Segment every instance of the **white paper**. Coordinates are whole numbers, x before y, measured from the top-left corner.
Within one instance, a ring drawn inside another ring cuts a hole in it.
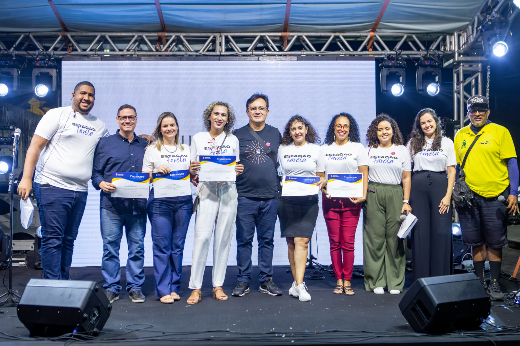
[[[321,179],[318,177],[313,177],[291,176],[284,176],[284,183],[282,189],[282,196],[305,196],[314,195],[318,194],[319,190],[317,184]]]
[[[25,202],[21,197],[20,202],[20,218],[21,224],[24,229],[28,229],[32,222],[33,218],[34,206],[29,196]]]
[[[227,156],[205,155],[199,156],[199,160],[201,167],[199,173],[199,181],[236,181],[236,174],[235,170],[236,162],[236,156]]]
[[[175,197],[191,195],[190,177],[189,170],[180,170],[176,171],[173,171],[166,175],[159,173],[153,173],[152,175],[154,191],[154,198]]]
[[[398,237],[402,239],[406,238],[416,223],[418,218],[411,213],[408,213],[404,221],[402,221],[400,228],[398,232]]]
[[[359,197],[363,197],[363,174],[359,173],[340,174],[332,173],[327,175],[327,194],[334,198],[342,198]]]
[[[116,186],[116,190],[111,195],[111,197],[122,198],[149,198],[149,191],[150,173],[138,173],[118,172],[116,173],[112,173],[112,183]]]

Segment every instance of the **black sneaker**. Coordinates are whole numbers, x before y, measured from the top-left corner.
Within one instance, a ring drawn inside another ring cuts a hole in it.
[[[110,305],[111,304],[115,301],[119,299],[119,295],[112,291],[108,290],[106,292],[106,296],[109,301]]]
[[[129,295],[130,300],[131,299],[133,303],[141,303],[145,302],[145,297],[140,290],[134,290],[136,291],[132,291]]]
[[[268,294],[272,296],[280,296],[282,295],[282,291],[276,286],[271,277],[262,282],[259,289],[260,292]]]
[[[503,300],[504,298],[504,293],[501,292],[500,287],[497,281],[496,280],[492,280],[489,285],[487,291],[488,295],[490,296],[491,300]]]
[[[248,283],[244,282],[237,282],[237,284],[235,288],[232,293],[232,296],[239,297],[241,297],[250,292],[249,285]]]

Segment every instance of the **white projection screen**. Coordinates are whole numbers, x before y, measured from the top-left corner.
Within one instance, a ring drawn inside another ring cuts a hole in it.
[[[137,111],[138,118],[136,134],[151,134],[161,113],[167,111],[173,112],[179,120],[180,133],[185,143],[189,143],[189,137],[202,130],[202,113],[211,102],[219,100],[227,102],[233,106],[237,119],[236,129],[248,123],[245,101],[253,94],[259,92],[268,95],[270,107],[267,123],[278,128],[282,132],[289,117],[296,114],[304,116],[312,123],[323,140],[332,116],[341,112],[348,112],[354,116],[360,126],[361,142],[365,145],[366,128],[375,116],[375,62],[352,60],[272,60],[223,60],[204,61],[196,60],[158,61],[62,61],[62,106],[71,106],[71,93],[78,82],[88,80],[96,87],[95,105],[91,113],[105,122],[112,135],[118,128],[115,118],[118,108],[124,104],[133,105]],[[99,194],[89,182],[89,192],[87,205],[75,244],[72,266],[100,266],[102,257],[102,239],[100,233],[99,208]],[[320,202],[320,210],[312,243],[312,252],[319,263],[330,264],[329,242]],[[280,237],[279,223],[276,225],[273,265],[288,265],[287,247],[284,239]],[[195,213],[190,224],[185,245],[183,265],[191,265]],[[362,217],[357,229],[355,249],[355,265],[362,265]],[[152,243],[150,225],[148,221],[145,242],[145,266],[152,266]],[[126,265],[127,255],[126,237],[123,237],[120,257],[122,266]],[[236,266],[236,241],[232,241],[228,264]],[[257,245],[255,240],[253,251],[253,263],[257,265]],[[211,246],[207,266],[212,266]]]

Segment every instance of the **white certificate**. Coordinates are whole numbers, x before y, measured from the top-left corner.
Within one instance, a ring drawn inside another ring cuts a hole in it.
[[[201,167],[199,173],[199,181],[236,181],[235,164],[236,166],[236,156],[224,156],[204,155],[200,155],[199,160]]]
[[[116,173],[112,173],[112,183],[116,186],[116,190],[111,195],[111,197],[126,198],[149,198],[149,187],[150,177],[149,173],[132,173],[124,172],[120,173],[118,172]]]
[[[314,195],[318,194],[319,190],[317,184],[321,179],[318,177],[313,177],[291,176],[285,176],[283,185],[282,190],[282,196],[305,196]]]
[[[189,170],[180,170],[176,171],[173,171],[168,174],[157,173],[153,173],[152,175],[154,191],[154,198],[175,197],[191,195],[190,178]]]
[[[327,192],[332,198],[338,198],[363,197],[363,175],[360,173],[355,173],[353,174],[328,174],[327,179]]]

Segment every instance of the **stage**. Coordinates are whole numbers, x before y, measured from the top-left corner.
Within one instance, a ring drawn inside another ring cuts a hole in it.
[[[487,331],[463,332],[435,336],[415,333],[400,312],[398,304],[403,295],[378,295],[364,290],[362,278],[353,278],[352,285],[356,295],[352,296],[332,294],[336,279],[326,272],[324,280],[305,280],[313,300],[307,304],[287,295],[293,278],[285,266],[275,266],[273,280],[283,291],[283,297],[274,297],[258,292],[259,283],[253,280],[250,293],[240,298],[230,296],[236,281],[237,267],[228,267],[224,290],[230,297],[228,301],[219,302],[211,297],[211,267],[207,267],[202,292],[202,302],[192,306],[185,304],[190,291],[187,287],[191,268],[187,265],[184,269],[180,301],[170,305],[162,304],[153,295],[153,268],[145,267],[146,279],[143,291],[147,298],[146,302],[141,304],[132,303],[125,292],[120,295],[120,300],[114,302],[112,313],[100,335],[90,340],[77,341],[98,344],[129,342],[133,344],[170,344],[174,341],[178,344],[246,344],[252,345],[279,344],[412,344],[425,343],[430,344],[449,343],[483,344],[518,345],[520,335],[516,326],[520,326],[520,310],[517,305],[509,306],[504,302],[493,302],[489,324],[483,324]],[[65,343],[68,339],[54,340],[29,339],[29,332],[17,318],[15,308],[2,308],[0,315],[0,343],[25,345],[30,343],[47,344]],[[32,278],[41,278],[42,271],[27,268],[13,268],[13,288],[22,293],[27,282]],[[102,283],[100,267],[71,268],[71,279],[76,280],[90,280]],[[501,284],[504,293],[518,289],[518,284],[502,279]],[[405,291],[411,285],[411,272],[407,272]],[[7,271],[3,271],[4,277],[3,283],[7,285]],[[254,274],[256,281],[257,267]]]

